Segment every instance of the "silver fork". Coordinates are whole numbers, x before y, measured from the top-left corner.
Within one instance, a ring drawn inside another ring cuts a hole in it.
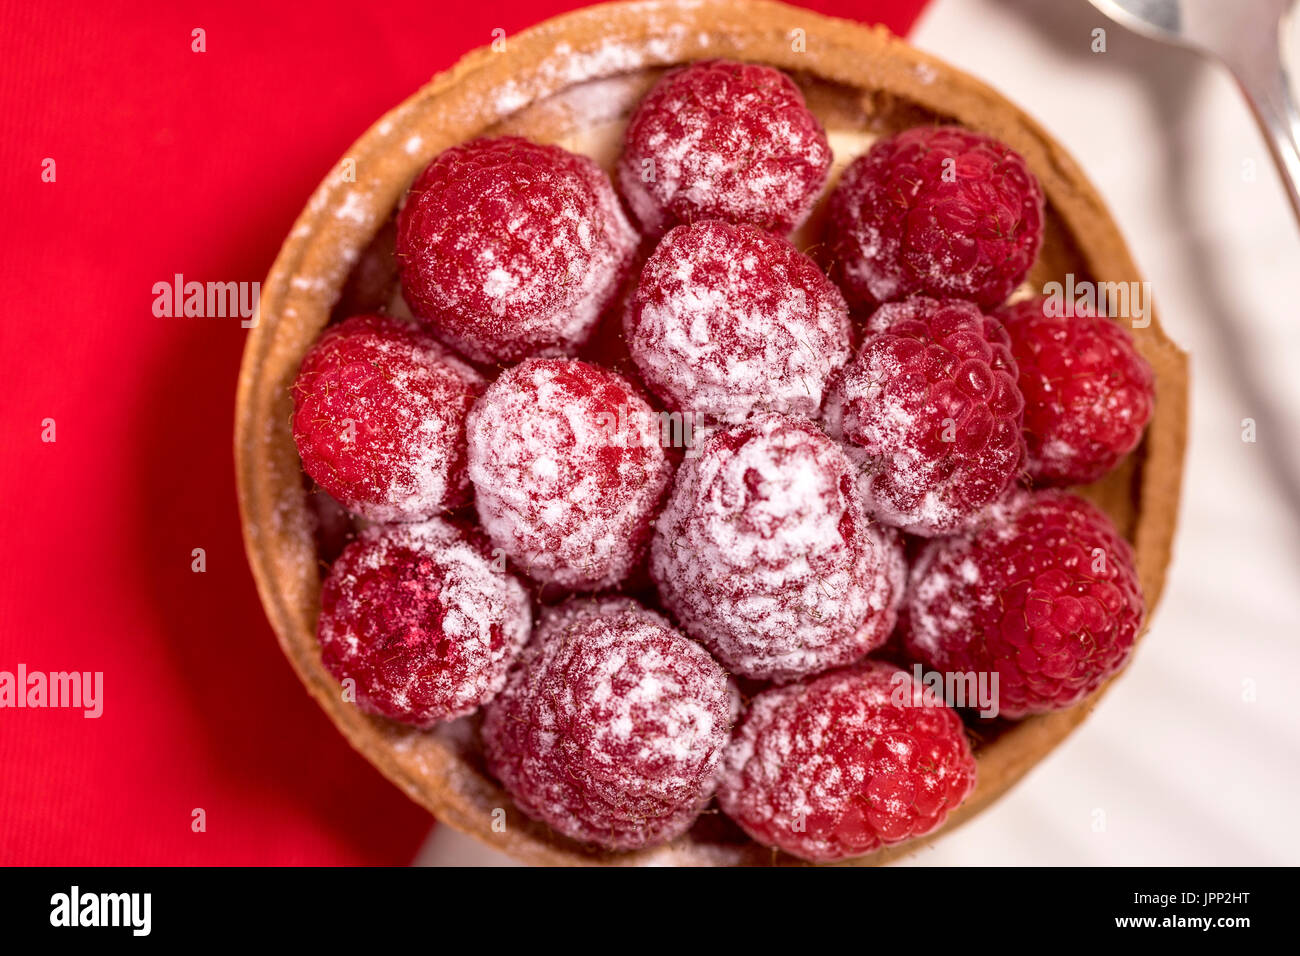
[[[1281,53],[1282,21],[1290,12],[1295,0],[1090,0],[1093,6],[1114,21],[1146,37],[1185,47],[1215,58],[1229,69],[1251,106],[1286,187],[1296,218],[1300,222],[1300,118]]]

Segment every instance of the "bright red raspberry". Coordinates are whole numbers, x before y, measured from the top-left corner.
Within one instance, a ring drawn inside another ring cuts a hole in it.
[[[814,416],[819,412],[828,378],[851,357],[849,316],[842,295],[810,259],[785,240],[747,224],[734,225],[718,220],[708,220],[675,228],[663,238],[645,266],[625,321],[628,347],[646,384],[672,408],[702,415],[707,421],[739,422],[758,410]]]
[[[660,419],[633,385],[617,374],[587,362],[565,359],[530,359],[503,372],[485,392],[468,417],[469,471],[481,524],[493,543],[535,581],[576,590],[595,590],[619,584],[639,562],[650,533],[650,523],[672,475],[662,443]]]
[[[1017,303],[996,313],[1007,329],[1019,371],[1019,384],[1026,403],[1024,426],[1028,444],[1027,472],[1037,485],[1087,484],[1101,478],[1138,445],[1154,407],[1154,374],[1147,361],[1137,352],[1129,332],[1119,323],[1091,312],[1066,315],[1046,314],[1047,299],[1038,297]]]
[[[806,105],[800,89],[783,73],[767,66],[712,59],[667,72],[640,103],[630,121],[617,171],[618,184],[644,231],[657,236],[677,224],[712,218],[749,223],[785,236],[805,219],[825,182],[832,158],[825,131]]]
[[[637,240],[603,171],[591,160],[556,147],[508,137],[476,140],[444,151],[415,179],[399,215],[396,251],[405,298],[414,314],[427,321],[439,337],[476,361],[514,361],[539,352],[569,352],[586,340],[604,308],[613,298],[634,254]]]
[[[877,660],[796,684],[770,689],[756,696],[727,750],[717,796],[721,809],[757,841],[810,861],[832,861],[857,856],[934,831],[973,790],[977,767],[959,716],[904,671]]]
[[[860,485],[868,511],[884,523],[924,537],[949,533],[971,523],[1012,485],[1023,464],[1024,442],[1021,433],[1023,406],[1006,330],[968,301],[914,298],[881,306],[867,323],[867,336],[855,358],[832,386],[824,414],[829,434],[846,442],[861,471]]]
[[[836,275],[852,304],[866,306],[920,293],[937,297],[969,299],[987,307],[1000,304],[1025,277],[1041,249],[1044,227],[1044,197],[1038,182],[1022,158],[1005,145],[981,133],[951,126],[913,128],[880,141],[848,166],[831,198],[827,237],[837,268]]]
[[[326,330],[304,358],[294,385],[294,436],[305,472],[350,511],[376,521],[422,520],[467,501],[465,417],[485,383],[482,377],[425,331],[408,322],[381,316],[356,316]]]
[[[1088,695],[1125,664],[1143,619],[1144,610],[1131,549],[1102,512],[1082,499],[1061,491],[1021,492],[994,510],[989,523],[971,534],[929,542],[918,557],[911,574],[903,632],[905,653],[935,671],[997,674],[997,703],[1003,716],[1015,717],[1067,708]]]
[[[858,497],[853,466],[840,448],[811,422],[767,413],[742,424],[711,432],[683,461],[651,545],[651,573],[665,607],[691,636],[705,644],[732,672],[754,679],[791,679],[852,662],[883,643],[894,626],[906,568],[897,535],[870,522]]]
[[[710,799],[737,701],[723,669],[700,647],[672,628],[664,618],[626,598],[575,601],[547,611],[506,687],[486,713],[482,732],[489,770],[500,779],[523,812],[574,839],[615,850],[631,850],[666,842],[686,831]]]
[[[420,524],[371,526],[343,550],[323,583],[317,631],[325,667],[339,680],[355,680],[356,703],[364,711],[423,727],[470,713],[489,700],[504,686],[509,668],[527,640],[530,629],[530,602],[525,588],[486,556],[480,544],[438,519]]]

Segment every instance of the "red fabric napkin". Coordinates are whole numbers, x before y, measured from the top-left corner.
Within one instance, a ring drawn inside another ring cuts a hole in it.
[[[432,820],[353,752],[307,695],[282,657],[262,612],[245,561],[235,500],[231,446],[233,393],[245,332],[237,319],[155,318],[153,286],[181,274],[189,281],[261,281],[291,223],[320,178],[375,118],[470,49],[581,3],[483,2],[455,6],[412,0],[378,4],[333,0],[287,8],[245,0],[193,11],[162,4],[145,16],[128,3],[38,4],[7,0],[0,4],[0,168],[3,172],[3,253],[0,257],[3,455],[0,459],[0,497],[6,514],[0,558],[0,672],[102,672],[102,716],[87,719],[79,709],[0,708],[0,864],[399,864],[411,861]],[[925,0],[827,0],[807,7],[907,31]],[[205,549],[206,571],[193,571],[197,548]],[[204,52],[193,51],[195,29],[203,30]]]

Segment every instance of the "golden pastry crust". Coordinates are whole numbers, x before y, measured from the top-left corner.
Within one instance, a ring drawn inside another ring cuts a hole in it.
[[[875,137],[920,123],[951,120],[996,136],[1023,155],[1043,185],[1048,207],[1045,245],[1027,286],[1073,272],[1078,280],[1141,281],[1141,277],[1106,207],[1072,159],[1042,128],[989,87],[877,29],[764,0],[653,0],[592,7],[547,21],[505,41],[504,49],[476,49],[377,122],[359,139],[319,186],[291,231],[263,286],[259,319],[246,344],[236,400],[235,455],[245,544],[262,601],[285,653],[305,685],[352,744],[406,793],[444,822],[526,862],[540,864],[784,865],[802,862],[729,835],[714,842],[708,821],[669,846],[627,854],[607,854],[574,844],[520,814],[482,767],[471,718],[425,733],[363,714],[345,700],[322,664],[314,633],[321,585],[310,515],[290,426],[292,381],[303,355],[327,321],[356,263],[390,217],[415,174],[444,148],[482,134],[515,133],[585,152],[609,168],[617,157],[619,133],[631,107],[665,67],[720,56],[766,63],[791,73],[830,135],[836,154],[831,179]],[[1177,515],[1187,418],[1187,364],[1153,316],[1148,327],[1134,330],[1135,343],[1157,373],[1157,404],[1144,441],[1112,474],[1081,492],[1107,511],[1133,546],[1150,619],[1163,587]],[[977,790],[937,834],[849,862],[879,865],[916,850],[989,806],[1083,721],[1105,688],[1070,710],[992,728],[975,742],[980,775]],[[794,238],[803,248],[820,232],[822,208]]]

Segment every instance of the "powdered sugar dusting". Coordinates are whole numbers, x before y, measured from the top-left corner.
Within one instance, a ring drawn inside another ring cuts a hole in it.
[[[428,321],[439,337],[477,361],[512,361],[540,351],[569,351],[585,340],[625,271],[637,241],[604,172],[590,159],[516,138],[481,139],[442,152],[413,183],[398,220],[398,256],[403,289],[413,313]]]
[[[368,528],[340,554],[324,584],[318,630],[324,664],[337,679],[352,678],[356,683],[357,703],[362,709],[423,727],[468,713],[492,698],[504,686],[508,668],[528,637],[531,620],[527,593],[515,579],[494,567],[488,558],[452,526],[436,519],[427,523]]]
[[[630,351],[644,379],[670,406],[726,422],[738,422],[760,410],[815,416],[821,408],[826,381],[850,358],[850,323],[842,296],[811,262],[786,241],[750,226],[736,226],[714,220],[676,228],[664,237],[645,266],[627,316],[627,337]]]
[[[559,90],[587,81],[631,72],[655,64],[672,62],[678,59],[683,45],[690,39],[707,44],[707,37],[690,34],[679,25],[665,21],[655,36],[639,37],[634,44],[611,38],[588,50],[576,50],[564,41],[556,45],[555,54],[544,63],[539,73],[525,81],[513,81],[503,84],[494,93],[490,108],[495,115],[506,116],[535,100],[537,89]]]
[[[597,589],[619,583],[642,555],[652,516],[672,475],[661,444],[658,417],[627,380],[589,363],[557,359],[531,359],[506,371],[490,386],[468,417],[469,477],[475,487],[479,521],[493,541],[535,580],[577,589]]]
[[[851,662],[883,642],[892,628],[900,598],[901,545],[892,533],[871,530],[854,485],[853,468],[838,447],[810,422],[764,414],[743,425],[714,431],[699,448],[699,456],[683,462],[652,542],[651,571],[664,602],[690,635],[701,641],[735,672],[753,678],[790,678]]]
[[[751,223],[787,235],[806,217],[825,180],[832,156],[825,132],[807,108],[797,87],[779,71],[764,66],[709,60],[667,74],[643,100],[629,123],[625,149],[618,168],[619,184],[636,217],[647,232],[658,235],[675,224],[709,218]]]
[[[910,633],[915,641],[916,647],[928,655],[937,652],[940,634],[951,633],[969,633],[965,627],[970,617],[970,609],[966,604],[942,602],[943,614],[936,613],[933,609],[951,589],[952,579],[945,573],[924,574],[917,563],[918,585],[913,595],[920,603],[915,605],[916,613],[909,621]]]
[[[669,840],[684,832],[707,803],[715,785],[715,773],[730,729],[732,691],[721,668],[702,649],[671,628],[665,619],[624,597],[593,601],[576,601],[546,612],[506,690],[488,712],[483,731],[489,765],[525,812],[571,837],[614,849],[632,849]]]

